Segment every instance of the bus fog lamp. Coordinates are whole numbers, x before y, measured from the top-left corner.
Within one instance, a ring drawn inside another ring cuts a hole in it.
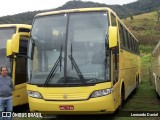
[[[98,90],[93,92],[91,96],[91,98],[94,98],[104,96],[112,93],[113,89],[114,88],[107,88],[109,89]]]

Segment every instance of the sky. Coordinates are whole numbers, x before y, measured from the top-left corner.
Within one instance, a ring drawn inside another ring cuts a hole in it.
[[[1,16],[12,15],[25,12],[39,10],[43,10],[56,8],[63,5],[64,4],[69,1],[71,0],[3,0],[3,3],[1,0],[0,15]],[[104,3],[108,5],[118,4],[121,5],[136,1],[137,0],[80,0],[83,1],[91,1],[100,3]]]

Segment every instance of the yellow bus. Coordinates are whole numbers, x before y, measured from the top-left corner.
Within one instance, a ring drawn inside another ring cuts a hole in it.
[[[28,103],[28,100],[26,90],[26,85],[27,77],[26,72],[27,68],[26,67],[27,61],[27,57],[23,57],[28,55],[27,54],[28,41],[26,41],[30,38],[28,37],[31,27],[30,25],[22,24],[1,24],[0,27],[0,66],[4,65],[7,66],[9,76],[12,77],[13,82],[15,87],[15,90],[13,94],[13,106],[15,106],[23,104]],[[12,39],[15,39],[16,35],[21,33],[25,35],[22,35],[20,40],[19,39],[16,41],[20,41],[19,45],[18,43],[12,43]],[[11,46],[12,46],[14,50],[14,46],[18,46],[20,52],[15,52],[17,51],[12,52],[11,50],[12,50]],[[6,55],[7,52],[7,57]],[[27,33],[27,36],[26,35]]]
[[[137,90],[140,78],[140,67],[139,44],[137,40],[121,21],[118,17],[115,12],[108,8],[104,8],[85,8],[66,10],[48,12],[39,14],[35,16],[31,32],[31,38],[29,43],[28,66],[28,77],[27,88],[30,111],[48,111],[57,114],[96,114],[113,113],[130,94],[133,90]]]
[[[159,42],[154,49],[152,53],[151,69],[151,79],[155,89],[159,97],[160,95],[160,40]]]

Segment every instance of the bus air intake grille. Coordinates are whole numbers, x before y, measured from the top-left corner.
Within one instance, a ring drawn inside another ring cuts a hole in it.
[[[73,94],[69,93],[63,93],[59,94],[55,93],[56,94],[43,94],[43,98],[46,100],[53,100],[57,101],[62,100],[63,101],[78,100],[84,100],[88,99],[89,95],[88,93],[73,93],[75,94],[71,93]]]

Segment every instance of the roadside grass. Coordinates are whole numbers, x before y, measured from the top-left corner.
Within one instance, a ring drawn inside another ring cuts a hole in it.
[[[156,93],[154,89],[149,80],[147,80],[143,79],[139,87],[139,91],[135,94],[129,98],[124,106],[123,111],[160,111],[160,100],[158,100]]]
[[[132,112],[139,113],[146,113],[146,114],[151,112],[152,113],[156,113],[160,112],[160,101],[157,97],[156,93],[153,87],[154,86],[151,86],[149,79],[142,79],[142,82],[140,83],[138,92],[135,94],[132,93],[126,101],[124,106],[122,110],[111,119],[114,120],[160,120],[160,117],[132,117],[131,114]],[[125,113],[128,114],[126,116],[125,118]],[[127,116],[131,115],[130,116],[130,117]]]
[[[139,46],[141,55],[141,59],[144,59],[143,55],[147,55],[152,54],[150,53],[154,50],[155,46],[156,45],[141,45]],[[142,63],[143,63],[143,62],[142,61]]]

